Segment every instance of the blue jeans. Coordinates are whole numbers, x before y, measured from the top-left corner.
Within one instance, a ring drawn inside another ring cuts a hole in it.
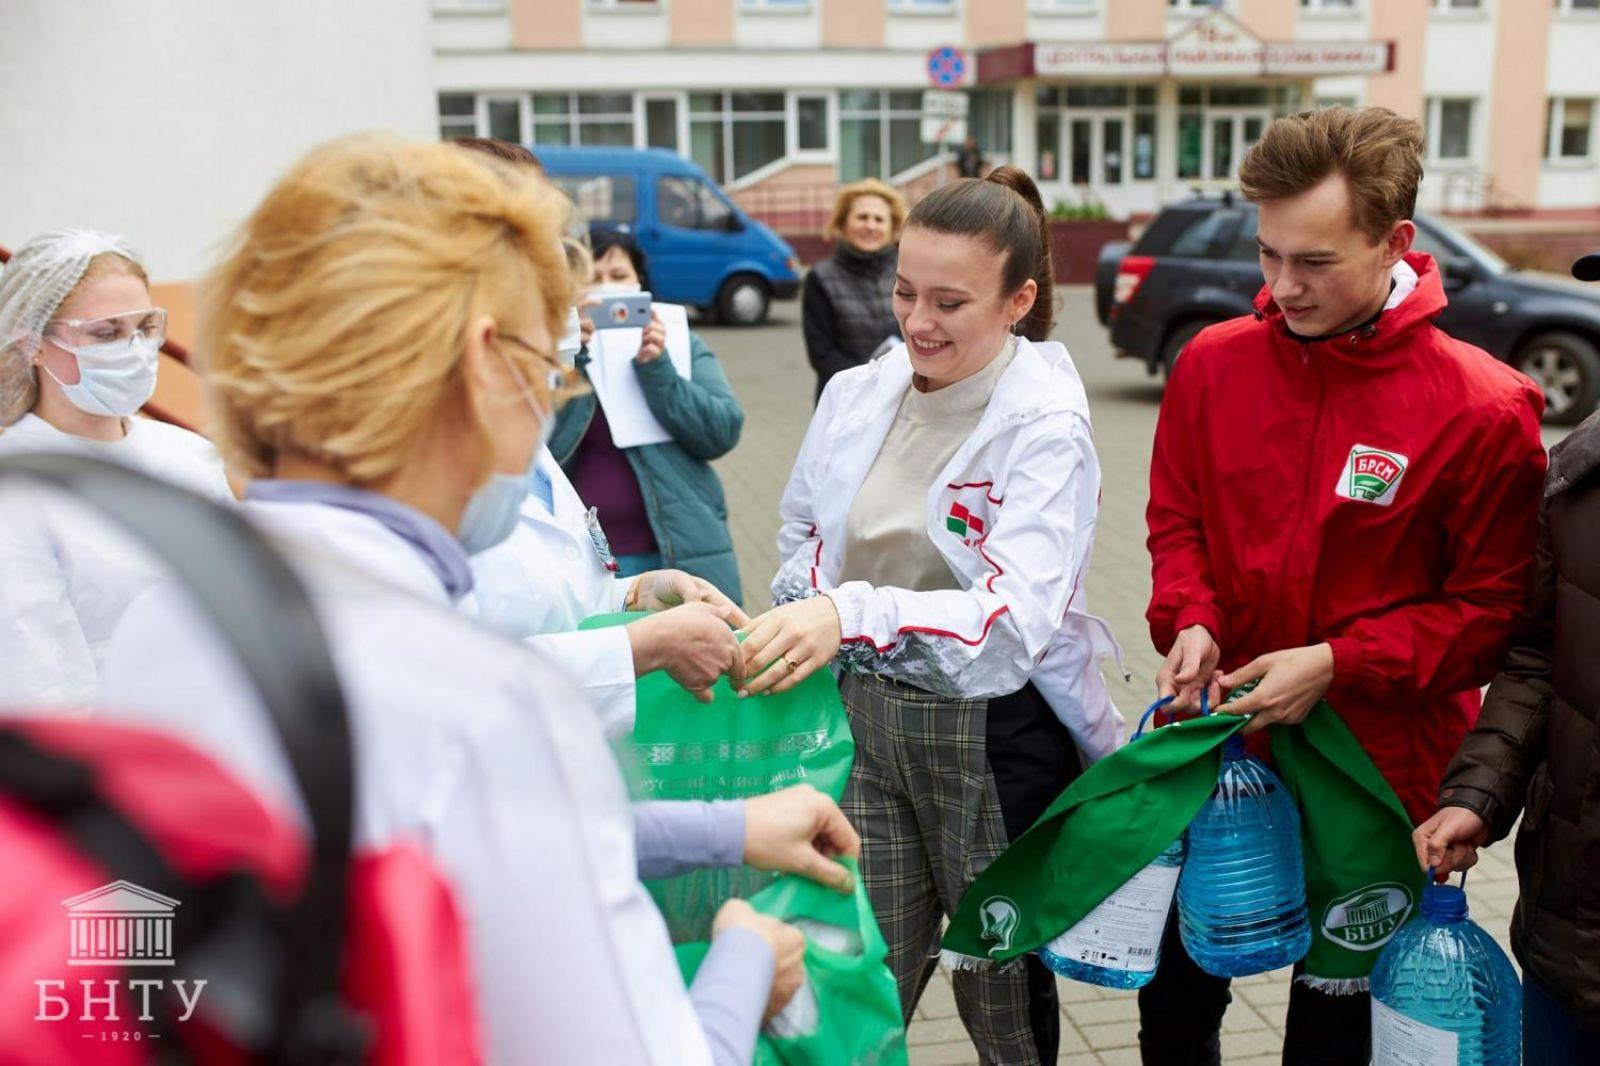
[[[1600,1063],[1600,1031],[1580,1028],[1573,1014],[1552,997],[1531,975],[1525,974],[1523,1000],[1523,1066],[1569,1066],[1580,1063]]]

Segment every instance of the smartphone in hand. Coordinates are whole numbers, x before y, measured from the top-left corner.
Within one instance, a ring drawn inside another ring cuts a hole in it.
[[[592,309],[591,315],[595,330],[623,328],[645,328],[650,324],[652,297],[650,291],[604,295],[600,303]]]

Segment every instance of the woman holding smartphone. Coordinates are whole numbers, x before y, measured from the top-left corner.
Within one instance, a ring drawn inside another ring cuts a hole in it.
[[[1119,653],[1106,625],[1085,612],[1083,581],[1092,545],[1100,480],[1083,386],[1064,347],[1047,341],[1052,326],[1052,271],[1045,214],[1037,189],[1024,171],[1008,165],[982,180],[966,179],[932,193],[913,209],[900,244],[893,303],[905,342],[880,359],[836,374],[821,397],[781,503],[780,569],[772,584],[775,608],[751,623],[744,646],[748,694],[786,689],[836,658],[844,668],[841,690],[858,750],[842,807],[863,836],[862,872],[886,938],[907,1020],[933,971],[943,924],[978,873],[1037,818],[1081,767],[1121,743],[1122,723],[1098,673],[1100,660]],[[1032,956],[1021,969],[956,972],[954,984],[959,1012],[985,1063],[1055,1063],[1060,1028],[1052,975]]]
[[[671,435],[671,441],[622,449],[615,444],[604,410],[592,392],[576,397],[559,412],[549,445],[580,497],[596,511],[621,577],[674,567],[709,582],[736,603],[743,599],[722,486],[710,463],[736,446],[744,415],[713,352],[691,332],[691,376],[680,377],[666,353],[666,329],[653,317],[631,366],[651,413]],[[628,229],[597,224],[591,227],[591,245],[595,261],[594,296],[649,290],[646,256]],[[577,356],[578,369],[586,375],[591,357],[586,349]]]

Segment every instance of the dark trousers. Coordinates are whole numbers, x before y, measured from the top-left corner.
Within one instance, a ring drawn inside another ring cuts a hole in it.
[[[1175,910],[1164,935],[1160,964],[1152,981],[1139,991],[1141,1060],[1147,1066],[1217,1066],[1221,1063],[1220,1030],[1223,1016],[1231,1001],[1230,980],[1205,973],[1190,959],[1181,942]],[[1297,982],[1291,988],[1283,1056],[1284,1066],[1367,1066],[1371,1059],[1370,1002],[1369,994],[1333,995]]]
[[[1069,734],[1031,683],[1016,693],[988,701],[985,732],[987,754],[1000,802],[1007,839],[1015,842],[1082,770],[1082,759]],[[1042,1063],[1056,1063],[1060,1041],[1060,1016],[1055,976],[1032,952],[1022,957],[1028,978],[1029,1016]]]
[[[1573,1013],[1558,1001],[1530,974],[1525,973],[1523,996],[1523,1066],[1569,1066],[1582,1063],[1600,1063],[1600,1031],[1580,1027]]]

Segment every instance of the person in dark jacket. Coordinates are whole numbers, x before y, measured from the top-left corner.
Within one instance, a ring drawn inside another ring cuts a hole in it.
[[[1521,893],[1511,922],[1511,942],[1524,973],[1524,1062],[1530,1066],[1600,1062],[1600,772],[1600,535],[1600,416],[1593,415],[1551,450],[1549,472],[1541,505],[1531,608],[1498,676],[1492,682],[1475,727],[1465,739],[1443,777],[1439,810],[1413,833],[1420,864],[1435,867],[1438,879],[1475,864],[1477,848],[1505,838],[1522,815],[1514,851]]]
[[[835,373],[866,362],[888,341],[899,341],[900,335],[892,304],[896,259],[896,243],[907,216],[905,200],[890,186],[873,178],[846,185],[838,195],[824,236],[836,242],[832,256],[812,268],[805,282],[802,312],[803,331],[809,359],[818,377],[817,398]]]
[[[595,508],[622,577],[662,568],[677,568],[710,582],[737,604],[743,596],[728,523],[724,490],[710,463],[737,445],[744,415],[713,352],[691,331],[691,375],[681,378],[664,349],[664,331],[658,321],[645,331],[644,342],[633,366],[649,409],[674,440],[619,450],[614,442],[605,413],[592,391],[573,398],[560,409],[548,446],[584,501]],[[590,233],[597,285],[649,289],[647,258],[628,229],[595,224]],[[589,354],[586,347],[577,356],[577,368],[587,377]]]

